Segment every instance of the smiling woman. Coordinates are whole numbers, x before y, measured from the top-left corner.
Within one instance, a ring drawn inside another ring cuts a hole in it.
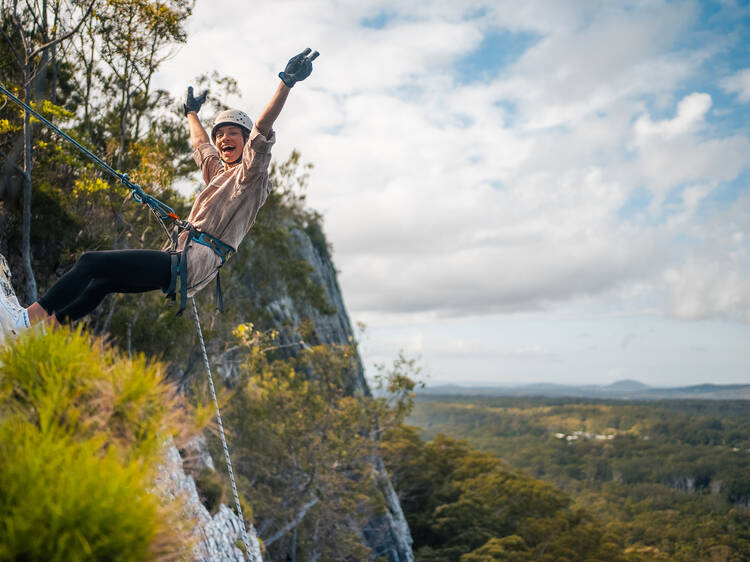
[[[230,165],[240,163],[242,149],[249,135],[250,131],[241,127],[230,125],[222,125],[214,136],[214,141],[219,151],[224,162]]]

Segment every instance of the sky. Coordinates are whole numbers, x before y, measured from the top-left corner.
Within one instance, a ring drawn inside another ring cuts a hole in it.
[[[357,337],[370,376],[375,364],[390,364],[400,352],[418,359],[426,384],[501,385],[543,382],[605,384],[627,378],[658,386],[750,382],[750,3],[746,1],[445,0],[402,2],[384,0],[198,1],[188,25],[188,40],[161,69],[156,83],[180,98],[199,74],[213,71],[236,78],[241,94],[227,101],[256,117],[271,97],[287,59],[308,46],[320,52],[311,77],[295,86],[276,126],[275,158],[285,160],[294,148],[313,166],[307,194],[310,205],[322,213],[351,321],[366,328]]]

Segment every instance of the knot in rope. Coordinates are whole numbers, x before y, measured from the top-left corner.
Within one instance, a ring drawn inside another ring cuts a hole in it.
[[[148,197],[143,190],[140,185],[136,183],[131,181],[129,175],[126,173],[121,173],[120,178],[121,182],[129,189],[131,190],[132,198],[136,201],[140,203],[145,203],[144,198]]]

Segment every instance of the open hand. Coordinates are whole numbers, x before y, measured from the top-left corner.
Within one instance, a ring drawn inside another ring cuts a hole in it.
[[[293,87],[296,82],[301,81],[308,77],[312,71],[312,61],[320,55],[318,51],[311,52],[311,48],[306,48],[304,51],[293,57],[288,62],[284,71],[279,73],[279,77],[289,88]]]
[[[206,90],[199,96],[196,99],[193,94],[193,87],[189,86],[187,90],[187,96],[185,104],[183,105],[185,117],[189,113],[187,112],[194,111],[197,113],[202,105],[206,101],[208,90]]]

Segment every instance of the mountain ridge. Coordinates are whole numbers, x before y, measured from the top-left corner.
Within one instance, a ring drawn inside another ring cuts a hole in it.
[[[672,387],[661,387],[651,386],[634,379],[622,379],[606,385],[568,385],[553,383],[534,383],[522,385],[466,385],[450,384],[427,386],[418,393],[422,395],[454,395],[469,396],[474,395],[507,397],[520,396],[567,397],[633,400],[689,399],[739,400],[750,399],[750,384],[724,384],[704,383],[692,385]]]

